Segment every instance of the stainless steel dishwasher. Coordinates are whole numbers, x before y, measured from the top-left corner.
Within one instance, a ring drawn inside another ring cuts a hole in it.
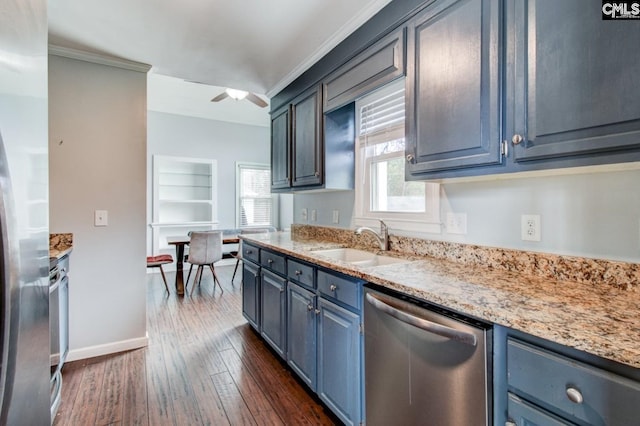
[[[460,426],[487,425],[491,423],[491,347],[492,329],[488,325],[441,310],[431,305],[404,295],[396,294],[392,295],[366,288],[364,309],[365,347],[365,409],[367,425],[399,425]]]

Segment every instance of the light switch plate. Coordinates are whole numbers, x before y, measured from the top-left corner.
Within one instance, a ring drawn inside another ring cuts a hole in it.
[[[107,226],[108,224],[108,211],[104,210],[95,210],[94,219],[94,224],[96,227]]]
[[[312,209],[311,212],[311,222],[316,222],[317,220],[317,211],[316,209]]]

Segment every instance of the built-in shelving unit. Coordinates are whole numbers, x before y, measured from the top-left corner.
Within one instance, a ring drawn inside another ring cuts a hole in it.
[[[153,160],[153,221],[150,225],[152,230],[153,248],[153,254],[168,253],[173,254],[174,248],[167,244],[167,236],[186,236],[189,231],[214,229],[217,225],[217,195],[216,160],[154,155]]]

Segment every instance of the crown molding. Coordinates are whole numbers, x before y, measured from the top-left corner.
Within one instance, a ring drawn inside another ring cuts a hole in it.
[[[73,59],[92,63],[114,67],[132,71],[146,73],[151,69],[151,65],[124,59],[76,49],[49,44],[48,54]]]
[[[378,12],[391,1],[389,0],[378,0],[370,3],[367,7],[362,9],[359,14],[355,16],[346,23],[335,33],[328,39],[313,53],[303,61],[270,89],[266,94],[269,99],[276,95],[333,49]]]

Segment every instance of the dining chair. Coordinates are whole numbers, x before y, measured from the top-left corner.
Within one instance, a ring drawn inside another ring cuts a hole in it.
[[[268,227],[240,229],[240,234],[251,234],[266,233],[277,232],[277,228],[273,226]],[[231,282],[233,283],[240,261],[242,260],[241,253],[237,251],[234,251],[230,253],[232,257],[236,258],[236,262],[233,273]]]
[[[216,282],[223,293],[223,290],[215,271],[214,263],[222,259],[222,232],[218,231],[207,231],[205,232],[192,232],[190,236],[189,251],[188,261],[191,265],[185,286],[187,286],[194,265],[198,266],[192,287],[191,294],[195,291],[196,284],[200,284],[204,267],[208,266],[213,275],[214,283],[214,293]]]
[[[167,294],[170,293],[165,274],[162,265],[172,263],[174,258],[170,255],[166,254],[165,255],[147,256],[147,268],[159,268],[161,273]]]

